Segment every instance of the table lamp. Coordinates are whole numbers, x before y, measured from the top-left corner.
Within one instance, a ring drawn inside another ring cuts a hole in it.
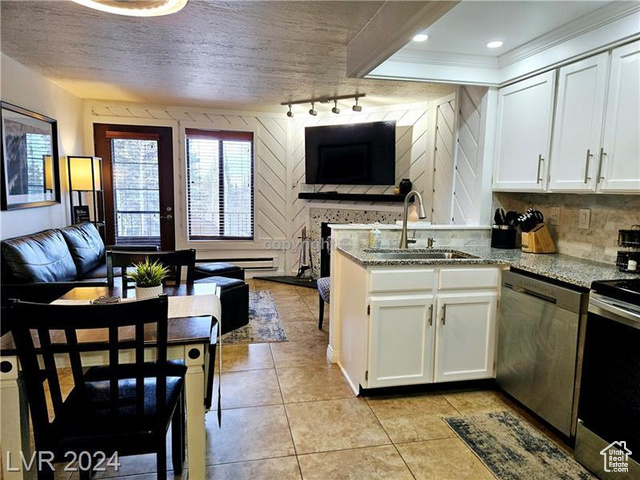
[[[104,226],[104,202],[102,178],[102,159],[98,157],[88,156],[68,156],[67,158],[69,177],[69,185],[71,212],[72,224],[81,223],[87,221],[91,221],[98,227]],[[77,192],[77,205],[74,201],[74,192]]]

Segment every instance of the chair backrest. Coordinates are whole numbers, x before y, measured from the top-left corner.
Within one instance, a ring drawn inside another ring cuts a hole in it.
[[[129,285],[128,277],[126,272],[128,268],[132,268],[134,264],[142,263],[147,257],[151,262],[156,261],[169,268],[170,272],[168,279],[178,286],[181,285],[182,269],[186,267],[186,281],[187,285],[193,284],[194,278],[196,254],[195,249],[187,249],[185,250],[154,252],[124,251],[107,251],[107,275],[109,288],[114,286],[114,270],[118,269],[122,278],[122,287],[125,292]]]
[[[55,362],[67,360],[70,365],[76,394],[81,395],[86,385],[81,353],[87,350],[108,352],[108,369],[102,379],[110,383],[105,405],[115,416],[124,405],[120,405],[119,378],[135,378],[136,397],[134,406],[136,415],[144,415],[143,389],[145,378],[156,376],[156,400],[158,408],[163,405],[166,394],[166,378],[168,323],[168,299],[164,295],[152,299],[104,305],[60,305],[29,303],[13,300],[7,310],[7,319],[10,325],[24,377],[37,445],[54,442],[50,426],[44,382],[47,383],[55,417],[63,414],[63,403],[60,374]],[[155,335],[156,362],[152,374],[144,375],[145,339],[151,341]],[[123,350],[134,351],[133,363],[121,363],[120,355]],[[39,356],[41,356],[44,369],[40,367]]]

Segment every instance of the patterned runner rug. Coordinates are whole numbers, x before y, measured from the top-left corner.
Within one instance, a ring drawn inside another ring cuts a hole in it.
[[[499,480],[550,480],[554,479],[571,480],[598,480],[568,454],[514,413],[503,411],[498,412],[446,418],[445,420],[457,434],[476,454]]]
[[[233,344],[260,343],[275,342],[284,342],[288,341],[282,324],[279,315],[272,292],[266,291],[249,291],[249,324],[226,334],[221,338],[224,345]]]

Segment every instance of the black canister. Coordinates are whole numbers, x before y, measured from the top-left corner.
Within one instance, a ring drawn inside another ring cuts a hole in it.
[[[492,225],[491,248],[510,249],[516,249],[517,228],[515,226],[507,225]]]
[[[402,179],[399,183],[399,191],[400,195],[405,195],[409,193],[412,189],[412,182],[408,179]]]

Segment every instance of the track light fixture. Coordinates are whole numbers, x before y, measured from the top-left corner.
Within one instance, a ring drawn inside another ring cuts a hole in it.
[[[364,93],[357,93],[349,95],[339,95],[328,97],[318,97],[301,100],[289,101],[283,102],[280,104],[289,108],[287,115],[290,119],[294,116],[292,109],[292,105],[311,104],[311,108],[308,113],[313,116],[317,116],[318,112],[315,108],[315,103],[327,104],[333,101],[334,107],[330,110],[335,114],[339,114],[340,110],[337,104],[338,100],[344,100],[355,99],[355,105],[351,108],[356,112],[361,112],[363,107],[359,105],[358,100],[367,95]]]

